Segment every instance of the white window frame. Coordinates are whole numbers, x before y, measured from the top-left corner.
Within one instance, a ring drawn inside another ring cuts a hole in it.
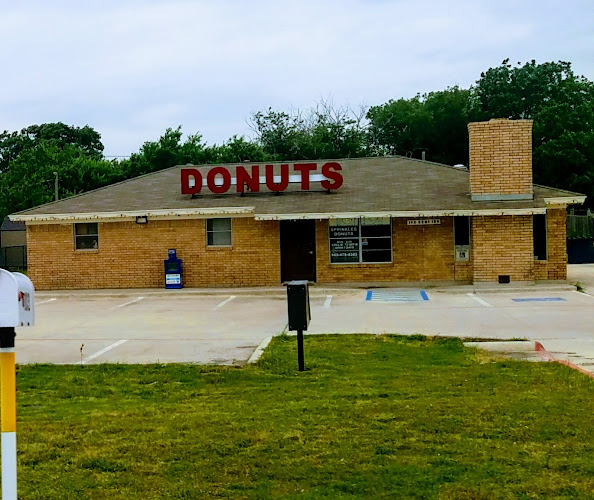
[[[99,249],[99,223],[91,222],[86,222],[84,223],[73,223],[73,227],[74,247],[75,251],[95,251]],[[95,248],[78,248],[77,244],[78,238],[82,237],[96,237],[97,247]],[[87,225],[94,224],[97,226],[97,233],[86,234],[82,235],[78,235],[76,229],[77,226],[83,224]]]
[[[232,218],[228,217],[220,217],[218,218],[209,218],[205,219],[206,243],[207,248],[229,248],[233,246],[233,222]],[[209,231],[208,226],[208,222],[212,220],[216,220],[218,219],[224,219],[229,220],[229,230],[221,231]],[[215,233],[229,233],[229,244],[220,245],[218,244],[209,244],[209,234],[213,234]]]
[[[389,237],[390,241],[390,261],[363,261],[363,246],[362,241],[365,239],[387,239],[389,236],[367,237],[362,236],[362,229],[364,218],[352,218],[357,221],[359,230],[358,243],[358,261],[354,262],[332,262],[332,247],[331,242],[332,240],[347,239],[355,239],[353,238],[330,238],[330,227],[341,227],[339,226],[332,226],[329,223],[328,230],[329,260],[331,265],[339,265],[382,264],[389,264],[393,263],[393,232],[392,219],[390,216],[389,220],[390,232]],[[349,224],[354,226],[356,224]],[[341,220],[340,218],[335,220]]]

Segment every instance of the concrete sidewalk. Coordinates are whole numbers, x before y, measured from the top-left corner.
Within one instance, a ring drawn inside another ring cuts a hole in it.
[[[539,341],[506,341],[478,342],[475,341],[471,342],[464,342],[464,346],[489,352],[497,356],[524,361],[541,362],[555,362],[563,364],[588,376],[594,379],[593,363],[583,363],[583,357],[578,355],[573,355],[563,352],[555,352],[547,349]]]
[[[568,264],[568,282],[573,285],[579,284],[580,288],[586,292],[594,295],[594,264]]]
[[[79,290],[38,292],[36,301],[37,323],[35,327],[18,329],[18,362],[91,363],[111,362],[122,363],[175,362],[235,364],[244,364],[263,339],[284,332],[287,320],[286,286],[269,287],[184,289],[179,290],[145,289]],[[540,342],[554,355],[594,372],[594,294],[578,293],[571,284],[543,283],[519,286],[515,284],[480,286],[465,285],[432,287],[420,285],[415,291],[424,290],[429,300],[396,302],[367,300],[367,289],[377,284],[368,283],[345,286],[310,286],[312,318],[308,334],[341,333],[387,333],[453,336],[471,339],[526,339]],[[569,266],[570,281],[578,281],[588,290],[594,291],[594,265]],[[406,296],[415,288],[394,284],[385,284],[397,292],[383,295]]]
[[[484,283],[472,285],[460,285],[434,286],[430,284],[416,283],[355,283],[340,285],[324,285],[310,284],[310,296],[320,297],[335,294],[359,293],[363,290],[374,289],[422,289],[436,293],[460,294],[475,293],[533,293],[577,290],[575,284],[553,282],[539,283],[514,283],[510,284]],[[141,296],[146,297],[181,297],[204,296],[235,296],[281,298],[286,298],[286,285],[266,287],[239,287],[235,288],[223,287],[170,289],[160,288],[72,290],[36,291],[37,300],[45,300],[51,298],[120,298]]]

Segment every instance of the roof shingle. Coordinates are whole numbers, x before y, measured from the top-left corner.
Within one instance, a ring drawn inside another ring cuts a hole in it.
[[[178,166],[131,179],[86,193],[21,212],[16,215],[26,215],[112,212],[190,209],[198,208],[213,209],[224,207],[254,207],[255,215],[362,212],[448,210],[460,210],[545,208],[545,198],[558,198],[582,196],[576,193],[534,185],[534,200],[487,202],[471,202],[469,190],[469,171],[440,164],[400,157],[374,157],[370,158],[336,160],[342,165],[344,182],[340,189],[327,193],[321,186],[312,184],[312,191],[300,191],[299,185],[292,185],[282,194],[271,193],[264,185],[259,193],[248,193],[242,196],[234,192],[217,195],[211,193],[205,188],[195,197],[180,194],[180,170],[189,166]],[[324,163],[332,160],[318,160],[318,173]],[[198,167],[205,172],[214,166]]]

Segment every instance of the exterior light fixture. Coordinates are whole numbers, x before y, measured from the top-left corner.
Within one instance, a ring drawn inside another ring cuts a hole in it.
[[[148,217],[146,216],[137,216],[136,219],[136,223],[139,224],[147,224],[148,222]]]

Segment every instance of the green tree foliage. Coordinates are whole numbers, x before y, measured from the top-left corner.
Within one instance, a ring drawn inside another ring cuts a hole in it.
[[[12,132],[5,131],[0,136],[0,220],[10,213],[54,200],[54,172],[57,172],[60,182],[60,198],[106,185],[121,179],[122,175],[118,163],[106,161],[102,157],[103,145],[99,134],[89,126],[73,127],[59,122],[30,126],[20,131]]]
[[[55,171],[59,179],[59,194],[61,198],[106,185],[121,180],[121,172],[117,163],[90,156],[82,149],[71,144],[61,146],[50,140],[41,140],[31,147],[24,148],[0,176],[0,217],[54,200]]]
[[[571,63],[565,62],[549,62],[537,65],[534,60],[521,66],[513,67],[506,58],[501,65],[483,72],[474,89],[474,105],[478,105],[478,113],[480,118],[485,119],[496,118],[527,119],[533,118],[542,109],[550,105],[571,99],[575,91],[575,84],[582,78],[576,78],[571,69]]]
[[[466,164],[468,160],[467,125],[470,120],[469,101],[470,91],[454,87],[442,91],[416,96],[410,99],[391,100],[382,105],[371,107],[366,115],[369,121],[368,136],[370,148],[375,154],[387,154],[421,158],[424,151],[428,160],[449,164],[462,163]]]
[[[538,64],[534,61],[513,68],[506,59],[502,64],[483,73],[474,90],[472,106],[482,119],[496,118],[534,119],[533,136],[533,169],[535,182],[588,194],[591,207],[594,199],[594,83],[573,73],[570,62],[551,62]]]
[[[121,162],[121,167],[126,178],[129,178],[179,165],[192,164],[239,163],[246,161],[263,161],[270,159],[259,144],[247,140],[243,137],[234,136],[226,142],[220,145],[207,146],[203,141],[200,134],[189,135],[184,141],[181,126],[174,129],[168,128],[162,136],[156,141],[146,141],[137,153],[133,153],[130,158]]]
[[[175,129],[167,128],[164,134],[156,141],[146,141],[137,153],[133,153],[130,158],[121,162],[125,178],[129,178],[182,164],[193,163],[191,164],[203,163],[207,154],[200,134],[189,135],[186,140],[182,141],[183,134],[180,126]]]
[[[174,130],[170,128],[166,130],[165,134],[156,141],[148,141],[143,144],[138,153],[133,153],[129,159],[122,161],[122,167],[125,177],[129,178],[148,173],[164,169],[178,164],[181,157],[183,148],[181,126]],[[198,150],[202,151],[201,137],[199,136],[189,138],[191,144],[195,144]]]
[[[42,142],[54,144],[61,149],[70,144],[80,149],[88,156],[101,159],[104,148],[99,134],[89,126],[79,127],[73,127],[59,122],[37,125],[33,125],[19,131],[11,132],[5,131],[0,134],[0,172],[6,171],[11,161],[17,159],[22,151],[33,147]]]
[[[266,154],[261,146],[255,142],[246,140],[243,136],[234,136],[222,145],[215,145],[206,148],[206,162],[215,164],[218,163],[239,163],[247,161],[254,162],[261,162],[270,160],[270,155]]]
[[[298,110],[290,113],[274,111],[270,108],[265,112],[260,111],[252,115],[251,123],[259,144],[266,155],[273,160],[297,160],[331,158],[345,158],[366,156],[367,152],[366,134],[362,114],[357,115],[348,108],[337,108],[330,103],[322,101],[316,107],[305,114]]]
[[[392,100],[357,113],[348,107],[338,108],[331,103],[322,101],[311,110],[286,112],[269,108],[250,116],[255,139],[233,136],[221,145],[205,145],[200,134],[183,135],[181,127],[167,130],[158,140],[145,142],[139,151],[122,161],[107,161],[102,157],[103,148],[100,135],[90,127],[74,127],[59,123],[33,125],[20,131],[0,133],[0,216],[54,200],[54,171],[60,176],[60,198],[107,185],[121,180],[182,164],[233,163],[356,157],[389,154],[420,158],[425,151],[427,160],[451,164],[468,162],[467,124],[472,121],[503,117],[514,119],[527,118],[534,120],[533,143],[533,165],[535,182],[588,194],[592,207],[594,199],[594,84],[585,78],[574,74],[569,62],[528,63],[514,67],[506,59],[500,66],[487,70],[470,90],[454,87],[405,99]]]

